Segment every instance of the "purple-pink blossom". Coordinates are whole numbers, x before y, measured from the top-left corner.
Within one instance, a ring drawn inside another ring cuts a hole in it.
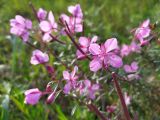
[[[91,44],[89,48],[90,53],[93,55],[93,59],[90,63],[90,70],[96,72],[103,67],[108,67],[110,64],[112,67],[119,68],[123,65],[123,61],[122,61],[121,57],[119,57],[115,51],[119,48],[118,45],[117,40],[116,38],[112,38],[107,40],[106,41],[103,45],[102,43],[101,46],[96,43]]]
[[[126,65],[128,64],[124,65],[124,69],[126,73],[133,73],[137,72],[139,67],[137,61],[136,63],[135,61],[130,64],[132,65]]]
[[[130,55],[132,53],[140,53],[141,49],[140,45],[139,45],[134,41],[132,41],[130,45],[123,44],[121,48],[121,49],[120,53],[122,57]]]
[[[86,93],[89,98],[93,100],[94,99],[95,99],[96,92],[98,91],[100,87],[99,84],[91,84],[91,81],[89,80],[84,80],[83,84],[84,83],[83,93],[85,94]]]
[[[122,57],[127,56],[131,53],[131,50],[129,45],[123,44],[121,50],[121,55]]]
[[[38,13],[37,11],[37,16],[40,21],[45,20],[47,15],[47,11],[43,10],[45,9],[39,8]]]
[[[17,16],[16,14],[15,19],[11,19],[10,22],[11,30],[10,28],[10,33],[11,33],[20,37],[21,37],[24,42],[27,42],[29,38],[29,30],[33,29],[32,28],[32,24],[31,20],[23,18],[22,16],[18,15]]]
[[[52,40],[52,38],[50,34],[54,31],[55,32],[57,32],[57,28],[58,26],[56,22],[55,23],[55,19],[53,14],[50,10],[48,14],[48,19],[46,20],[42,20],[39,25],[41,30],[43,31],[43,38],[42,38],[44,42],[50,42],[48,41]]]
[[[76,55],[78,59],[81,59],[86,57],[86,56],[89,52],[89,46],[97,41],[98,37],[96,36],[95,35],[92,39],[85,37],[81,37],[79,38],[79,42],[81,50],[85,53],[85,56],[82,52],[81,54],[81,51],[77,50]]]
[[[34,65],[41,64],[45,63],[49,61],[49,57],[47,53],[43,53],[43,52],[39,50],[35,50],[32,52],[32,56],[30,62],[30,63]]]
[[[33,105],[37,104],[39,100],[42,95],[42,92],[37,88],[33,88],[35,89],[30,89],[26,91],[25,92],[25,98],[24,103]]]
[[[66,83],[64,87],[64,90],[63,90],[65,94],[69,94],[71,90],[76,88],[77,84],[78,75],[77,77],[76,73],[78,70],[78,68],[79,67],[75,66],[73,71],[70,73],[67,71],[63,71],[63,77],[66,81]]]
[[[74,6],[70,6],[69,5],[68,10],[75,18],[81,18],[82,20],[83,16],[83,15],[80,4],[78,4]]]
[[[69,29],[69,33],[70,32],[74,34],[76,32],[82,32],[83,30],[83,14],[81,8],[79,4],[78,4],[74,6],[69,6],[68,9],[68,11],[73,15],[69,16],[65,15],[67,14],[62,14],[60,17],[60,18],[64,24],[67,23]],[[62,34],[65,34],[64,29],[67,29],[67,27],[62,29]]]
[[[151,32],[151,30],[149,26],[150,22],[150,20],[148,19],[146,20],[136,29],[135,34],[135,38],[139,40],[140,41],[140,45],[142,46],[147,44],[150,42],[145,38],[149,37],[149,36]]]

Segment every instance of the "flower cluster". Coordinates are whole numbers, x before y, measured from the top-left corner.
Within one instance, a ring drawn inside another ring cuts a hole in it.
[[[80,95],[87,96],[91,99],[95,99],[95,94],[99,89],[99,85],[97,84],[91,84],[91,81],[87,79],[88,80],[77,81],[78,77],[76,74],[77,70],[78,72],[78,68],[79,67],[75,66],[73,71],[70,73],[67,71],[63,71],[63,77],[66,81],[66,85],[64,86],[64,90],[63,90],[65,94],[68,94],[72,91],[70,90],[74,91],[78,91]]]
[[[29,38],[29,30],[33,29],[32,28],[32,24],[31,20],[23,18],[22,16],[18,15],[17,16],[16,14],[15,19],[11,19],[10,22],[11,30],[10,28],[10,33],[11,33],[18,36],[22,38],[24,42],[27,42]]]
[[[67,25],[66,27],[62,29],[61,33],[64,34],[65,34],[65,30],[64,32],[65,29],[69,29],[69,33],[70,32],[73,34],[78,32],[82,32],[83,30],[83,14],[81,8],[79,4],[78,4],[74,6],[69,6],[68,8],[68,12],[71,13],[71,16],[67,16],[66,14],[62,14],[60,17],[61,21],[62,19],[63,24],[67,24]]]
[[[106,68],[110,66],[117,68],[120,68],[123,64],[123,60],[122,62],[121,56],[120,58],[117,54],[117,51],[119,47],[118,48],[118,43],[116,38],[111,38],[107,40],[106,41],[104,44],[99,45],[96,43],[95,43],[91,45],[90,44],[89,50],[92,56],[93,60],[91,61],[89,67],[90,65],[90,70],[96,72],[103,67]]]
[[[97,93],[101,95],[101,90],[103,85],[98,80],[94,81],[84,73],[80,70],[79,72],[77,63],[72,72],[69,72],[70,66],[65,64],[57,57],[60,63],[67,68],[61,75],[63,76],[63,80],[53,81],[56,76],[54,72],[56,71],[52,65],[50,65],[50,55],[54,55],[55,59],[56,57],[53,51],[43,47],[49,44],[45,44],[55,40],[61,43],[58,38],[61,36],[69,37],[75,47],[77,48],[76,53],[77,60],[87,60],[84,58],[88,58],[90,71],[95,73],[102,69],[106,71],[111,75],[115,85],[117,92],[118,96],[120,96],[120,100],[126,116],[130,113],[126,113],[126,109],[129,104],[131,104],[131,98],[125,91],[124,96],[119,85],[116,80],[122,78],[122,77],[126,80],[131,80],[140,79],[139,72],[138,74],[139,69],[138,62],[134,61],[129,65],[124,63],[123,58],[128,56],[133,52],[137,53],[141,53],[142,46],[149,44],[150,40],[147,38],[151,36],[150,20],[148,19],[143,22],[139,27],[134,30],[134,36],[132,40],[130,45],[123,44],[121,47],[119,47],[117,38],[112,38],[108,39],[103,43],[97,43],[99,36],[88,37],[84,36],[77,37],[75,34],[83,31],[83,14],[81,8],[79,4],[76,5],[68,7],[68,12],[72,15],[61,14],[57,23],[52,11],[47,12],[47,11],[41,8],[37,11],[36,16],[38,23],[38,34],[40,33],[41,38],[39,40],[42,45],[44,42],[44,46],[39,49],[33,45],[29,39],[30,36],[29,31],[32,30],[32,22],[28,19],[26,19],[19,15],[16,15],[15,18],[10,20],[10,24],[11,28],[10,30],[11,34],[15,35],[21,38],[22,40],[35,49],[32,53],[30,61],[31,65],[38,65],[40,64],[45,67],[47,71],[51,76],[52,81],[48,83],[45,90],[41,91],[37,88],[35,88],[25,91],[25,103],[33,105],[37,104],[40,98],[45,95],[49,95],[45,102],[51,103],[55,100],[55,96],[62,91],[66,96],[70,94],[71,95],[83,98],[88,98],[82,100],[88,107],[93,109],[94,107],[88,105],[88,101],[92,102],[96,97]],[[105,107],[108,113],[113,113],[118,107],[114,105]],[[127,74],[124,76],[120,76],[118,72],[119,69],[123,70]],[[57,87],[50,85],[56,83]],[[139,40],[140,44],[136,41]],[[101,114],[100,117],[104,117]],[[98,109],[94,110],[97,112]],[[78,41],[77,43],[76,38]]]

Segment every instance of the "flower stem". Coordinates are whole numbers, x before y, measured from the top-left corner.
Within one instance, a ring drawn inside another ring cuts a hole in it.
[[[126,118],[126,120],[131,120],[127,107],[125,103],[124,98],[122,92],[122,91],[119,84],[117,80],[116,73],[112,72],[112,75],[115,87],[120,100],[121,104],[122,105],[124,114]]]
[[[65,31],[68,36],[73,43],[80,52],[87,57],[87,59],[91,60],[91,58],[87,56],[84,52],[75,41],[74,39],[66,29],[65,30]]]
[[[61,41],[56,37],[51,34],[49,35],[52,37],[52,41],[56,41],[62,44],[65,44],[65,42]]]
[[[36,18],[38,22],[40,22],[39,18],[38,18],[36,9],[35,8],[31,2],[29,2],[29,4]]]
[[[91,103],[92,104],[88,104],[87,106],[91,111],[95,112],[97,116],[99,116],[101,120],[107,120],[105,117],[98,109],[95,105]]]

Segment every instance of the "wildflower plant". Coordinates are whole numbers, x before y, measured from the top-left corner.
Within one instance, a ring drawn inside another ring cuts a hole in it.
[[[125,120],[131,120],[131,116],[134,117],[129,111],[128,108],[132,101],[132,97],[129,95],[128,91],[123,91],[120,82],[129,82],[139,80],[141,79],[139,72],[140,67],[137,61],[134,60],[129,63],[125,63],[124,58],[129,57],[133,53],[140,54],[144,46],[149,45],[151,41],[155,38],[154,32],[150,26],[150,20],[148,19],[143,22],[140,26],[132,30],[133,38],[130,45],[122,44],[124,45],[119,45],[117,38],[109,38],[102,44],[100,37],[95,35],[89,36],[85,36],[83,33],[84,29],[84,23],[85,19],[80,5],[69,6],[68,9],[69,15],[62,13],[59,18],[60,19],[55,19],[53,12],[51,11],[48,12],[42,8],[38,10],[31,4],[32,9],[38,24],[36,31],[30,20],[19,15],[16,15],[15,18],[10,20],[10,27],[11,25],[10,33],[17,36],[21,38],[24,43],[28,45],[34,49],[31,56],[30,63],[33,65],[43,65],[48,73],[51,77],[51,81],[47,84],[45,90],[40,90],[37,88],[33,88],[25,91],[25,97],[24,102],[27,104],[36,105],[42,97],[47,95],[46,103],[50,104],[54,104],[55,99],[62,94],[66,96],[72,96],[74,100],[80,101],[80,104],[87,106],[89,110],[94,112],[100,119],[104,120],[108,120],[113,118],[118,115],[117,109],[124,112],[120,112]],[[107,79],[111,79],[111,82],[113,82],[115,90],[119,99],[117,102],[106,106],[106,111],[102,112],[100,107],[96,106],[95,104],[98,100],[102,99],[104,93],[109,95],[110,91],[106,91],[104,87],[106,83],[105,83],[97,78],[93,79],[82,71],[81,66],[78,65],[78,62],[82,62],[84,61],[88,61],[88,67],[90,71],[93,76],[98,73],[105,72]],[[65,48],[67,44],[65,41],[60,38],[70,38],[71,45],[75,47],[75,61],[69,66],[70,63],[65,63],[55,54],[55,50],[48,47],[47,46],[56,42],[60,45],[64,45]],[[67,69],[61,73],[61,79],[57,80],[56,77],[57,73],[55,67],[51,62],[56,62],[57,59],[59,63]],[[37,38],[37,44],[33,44],[34,41],[30,39],[34,34],[38,34],[40,37]],[[49,58],[53,55],[56,59],[54,61]],[[38,47],[38,41],[43,47]],[[118,106],[119,100],[120,102],[122,107]]]

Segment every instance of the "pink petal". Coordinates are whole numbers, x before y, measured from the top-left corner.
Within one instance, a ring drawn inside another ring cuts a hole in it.
[[[138,28],[135,33],[136,36],[139,40],[145,38],[149,36],[151,31],[149,28]]]
[[[89,98],[93,100],[95,99],[95,92],[91,91],[89,93]]]
[[[27,95],[33,93],[35,93],[40,92],[38,88],[34,88],[32,89],[26,90],[24,94]]]
[[[124,94],[124,96],[125,102],[127,106],[131,104],[131,97],[127,95],[126,91]]]
[[[91,44],[89,47],[89,51],[92,55],[96,55],[100,54],[101,50],[99,45],[95,43]]]
[[[88,47],[89,45],[89,39],[86,37],[80,37],[79,40],[80,45],[83,47]]]
[[[81,24],[76,24],[75,27],[74,31],[77,32],[82,32],[83,30],[83,25]]]
[[[70,75],[68,71],[63,71],[63,77],[65,80],[69,80],[70,79]]]
[[[46,34],[45,32],[42,38],[43,41],[46,42],[50,42],[52,39],[53,38],[49,35],[52,34],[50,32],[46,32]]]
[[[147,20],[146,20],[142,23],[140,27],[149,27],[150,21],[148,18]]]
[[[100,69],[102,68],[102,63],[101,62],[98,58],[94,58],[90,63],[89,66],[91,71],[96,72]]]
[[[136,62],[132,62],[131,64],[132,70],[136,72],[137,71],[139,67],[138,68],[138,63]]]
[[[21,35],[21,36],[24,42],[27,42],[29,38],[29,32],[26,32]]]
[[[70,18],[65,14],[61,14],[60,18],[61,18],[64,23],[66,21],[68,24],[70,20]]]
[[[25,94],[25,98],[24,103],[33,105],[37,104],[42,94],[40,90],[39,92],[39,89],[35,88],[36,89],[31,89],[26,91]]]
[[[130,50],[133,52],[137,52],[138,54],[141,50],[141,47],[135,42],[133,40],[130,46]]]
[[[71,73],[71,78],[74,78],[75,75],[78,70],[78,67],[76,65]]]
[[[20,30],[19,29],[15,27],[13,27],[10,29],[10,33],[15,35],[19,35],[18,36],[22,33],[18,31]]]
[[[72,88],[70,82],[69,82],[64,86],[64,90],[62,91],[66,94],[70,94],[68,93],[70,92]]]
[[[32,28],[32,24],[31,20],[27,19],[26,18],[25,23],[27,29],[31,29]]]
[[[40,20],[44,20],[45,19],[47,15],[47,11],[43,10],[45,9],[39,8],[38,13],[37,11],[37,16]]]
[[[41,29],[41,30],[45,32],[49,32],[52,28],[51,24],[47,21],[42,21],[42,23],[41,21],[39,25]]]
[[[19,23],[23,25],[25,24],[25,18],[24,18],[21,16],[20,15],[16,15],[15,18],[15,20]]]
[[[92,86],[92,90],[96,91],[99,90],[99,86],[100,88],[99,84],[93,84]]]
[[[123,44],[121,50],[121,55],[122,57],[127,56],[129,55],[131,51],[130,46]]]
[[[48,15],[48,19],[53,27],[54,25],[55,27],[55,22],[54,17],[52,12],[50,11]]]
[[[82,18],[83,16],[83,14],[81,8],[79,4],[78,4],[74,6],[70,6],[69,5],[68,10],[74,17],[77,17]]]
[[[89,88],[91,85],[91,81],[89,80],[84,80],[84,83],[85,87]]]
[[[130,66],[128,65],[124,65],[124,68],[125,72],[129,73],[133,71],[132,70]]]
[[[98,39],[98,36],[94,36],[93,38],[92,36],[91,43],[95,43]]]
[[[105,45],[104,43],[106,50],[107,53],[112,51],[113,50],[118,49],[118,45],[117,40],[116,38],[113,38],[106,40]]]
[[[116,68],[120,68],[123,64],[122,58],[118,56],[113,54],[114,55],[111,55],[105,58],[105,61],[104,61],[106,65],[107,59],[109,59],[108,63],[112,66]]]
[[[78,59],[81,59],[87,57],[85,55],[78,50],[77,49],[76,55]],[[86,55],[88,51],[88,49],[87,48],[81,48]]]

